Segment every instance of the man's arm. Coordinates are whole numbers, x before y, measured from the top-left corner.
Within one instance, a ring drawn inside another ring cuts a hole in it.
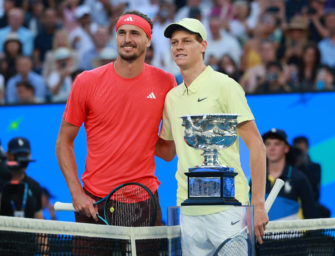
[[[64,120],[62,120],[61,126],[59,132],[56,145],[56,152],[58,163],[63,174],[65,178],[71,194],[72,196],[73,205],[77,212],[80,212],[88,217],[92,216],[96,220],[98,220],[96,215],[97,211],[97,208],[93,206],[94,200],[85,194],[78,178],[76,162],[74,152],[74,140],[80,128],[69,123]]]
[[[238,131],[242,139],[247,146],[250,152],[250,165],[252,185],[252,192],[251,203],[254,207],[254,212],[255,234],[259,243],[262,243],[262,238],[261,238],[264,234],[265,226],[269,220],[265,208],[265,196],[266,174],[266,152],[264,144],[256,125],[254,121],[246,121],[238,126]]]
[[[156,151],[155,155],[161,158],[166,161],[170,161],[173,160],[176,154],[176,151],[174,141],[170,141],[159,138],[156,144]]]

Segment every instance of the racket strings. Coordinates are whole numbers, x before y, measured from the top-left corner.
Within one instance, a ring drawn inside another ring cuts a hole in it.
[[[110,198],[107,204],[108,211],[107,216],[108,221],[111,225],[126,226],[148,226],[152,225],[152,221],[154,216],[154,206],[155,202],[153,202],[154,198],[143,188],[139,186],[133,185],[128,185],[130,186],[125,186],[116,191]]]
[[[226,240],[218,249],[220,249],[213,255],[216,256],[229,256],[233,255],[246,256],[248,255],[248,237],[247,232],[243,232],[231,238]]]

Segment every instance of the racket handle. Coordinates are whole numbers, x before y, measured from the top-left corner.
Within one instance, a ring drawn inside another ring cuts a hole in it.
[[[276,179],[275,183],[267,198],[265,202],[265,208],[268,213],[272,205],[280,191],[284,184],[284,181],[278,178],[279,179]]]
[[[75,208],[74,208],[72,203],[65,203],[59,202],[55,202],[54,207],[56,211],[76,211]]]

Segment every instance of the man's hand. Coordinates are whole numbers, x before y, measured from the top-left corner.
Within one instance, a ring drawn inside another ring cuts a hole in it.
[[[258,205],[254,205],[254,219],[255,233],[258,243],[261,244],[263,243],[262,238],[265,232],[265,227],[266,225],[269,221],[268,216],[265,209],[264,204],[260,204]]]
[[[83,190],[81,194],[80,192],[80,195],[73,196],[73,205],[77,213],[83,214],[88,217],[92,217],[95,221],[98,221],[97,212],[98,214],[98,207],[93,205],[95,202],[92,198],[85,194]]]

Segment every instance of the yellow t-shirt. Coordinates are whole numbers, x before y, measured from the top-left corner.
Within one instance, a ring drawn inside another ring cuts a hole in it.
[[[160,137],[165,140],[174,140],[178,157],[178,169],[176,173],[176,178],[178,183],[177,196],[177,205],[180,205],[183,201],[187,199],[187,190],[188,186],[187,176],[183,173],[188,172],[188,168],[203,164],[202,150],[196,149],[188,146],[184,140],[184,129],[181,116],[192,114],[223,113],[234,113],[239,114],[238,119],[238,123],[254,119],[246,100],[244,91],[238,83],[226,75],[215,71],[209,66],[192,82],[188,88],[183,83],[171,90],[166,96],[164,110],[162,127]],[[248,194],[249,190],[248,182],[241,168],[239,150],[238,137],[233,145],[220,151],[219,163],[235,169],[233,170],[239,174],[235,176],[235,198],[243,204],[247,204],[249,200]],[[222,207],[209,207],[187,206],[191,215],[205,214],[214,213],[222,210]]]

